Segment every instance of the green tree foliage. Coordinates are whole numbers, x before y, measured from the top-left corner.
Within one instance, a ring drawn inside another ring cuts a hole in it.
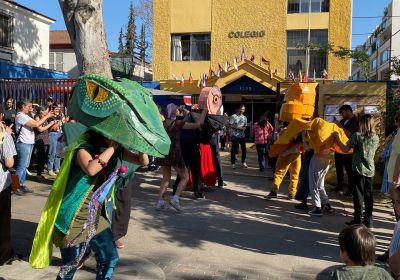
[[[145,25],[143,24],[142,23],[141,28],[140,37],[137,44],[137,48],[139,53],[139,58],[143,61],[145,61],[146,57],[146,51],[148,47],[148,42],[147,44],[146,38]]]
[[[370,77],[370,64],[369,57],[366,51],[358,50],[354,50],[346,48],[339,46],[337,47],[330,43],[326,44],[321,44],[310,42],[306,43],[297,44],[297,48],[301,49],[305,49],[309,48],[311,50],[317,50],[320,56],[325,56],[328,54],[332,54],[336,57],[340,59],[352,59],[353,63],[359,67],[360,67],[362,73],[366,81],[368,81]]]
[[[131,0],[130,7],[129,16],[127,30],[125,38],[126,38],[126,42],[125,46],[126,54],[133,55],[134,55],[136,38],[136,23],[133,3]]]
[[[126,51],[125,48],[123,40],[124,40],[123,30],[122,27],[119,34],[118,43],[118,53],[121,54],[125,54]]]

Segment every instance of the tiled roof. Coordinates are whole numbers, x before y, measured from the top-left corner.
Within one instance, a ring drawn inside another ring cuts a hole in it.
[[[72,44],[67,30],[53,30],[55,31],[50,31],[50,46],[55,45],[71,45],[72,47]]]

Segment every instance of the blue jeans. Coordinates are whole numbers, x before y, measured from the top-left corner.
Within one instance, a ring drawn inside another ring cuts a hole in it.
[[[96,280],[107,280],[112,279],[113,272],[116,266],[119,259],[117,249],[115,245],[111,229],[109,228],[96,235],[90,242],[90,249],[94,251],[96,259],[97,264],[96,269]],[[61,253],[62,261],[63,265],[67,265],[71,263],[80,253],[81,245],[75,245],[77,246],[66,248],[62,248]],[[76,272],[76,268],[70,271],[64,278],[58,276],[56,280],[71,280]]]
[[[23,186],[26,180],[26,170],[31,158],[33,148],[34,144],[27,144],[20,142],[16,143],[16,148],[18,156],[18,162],[16,168],[16,174],[18,175],[20,184]]]
[[[267,161],[268,145],[269,144],[256,144],[256,146],[258,157],[259,170],[262,171],[266,170],[265,169],[265,166]]]
[[[49,135],[49,142],[50,142],[48,158],[48,165],[47,167],[48,171],[59,170],[60,168],[60,162],[61,158],[56,155],[56,151],[58,140],[60,137],[60,133],[58,132],[50,132]]]

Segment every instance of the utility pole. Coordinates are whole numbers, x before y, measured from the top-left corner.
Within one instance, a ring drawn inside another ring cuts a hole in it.
[[[308,45],[306,51],[306,73],[307,77],[309,77],[310,59],[310,53],[311,29],[311,0],[309,0],[308,11]]]

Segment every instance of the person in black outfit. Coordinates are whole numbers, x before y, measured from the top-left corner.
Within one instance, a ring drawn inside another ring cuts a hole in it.
[[[205,198],[201,190],[200,169],[200,145],[201,135],[200,130],[186,129],[181,129],[181,150],[184,162],[187,168],[191,171],[193,188],[195,198]],[[193,115],[189,113],[183,118],[187,122],[195,122]],[[178,185],[180,181],[179,175],[177,177],[173,187],[173,194],[175,194]]]
[[[337,185],[334,191],[341,192],[345,191],[343,185],[344,177],[343,166],[346,171],[348,179],[348,189],[345,195],[347,196],[351,196],[353,192],[352,164],[352,154],[345,154],[335,153],[335,161],[337,181]],[[335,123],[340,127],[343,128],[348,138],[350,138],[354,133],[358,131],[359,122],[357,118],[354,114],[351,106],[346,104],[339,108],[339,112],[343,119],[340,122],[335,119]]]
[[[210,140],[210,145],[213,155],[215,164],[217,179],[218,180],[217,183],[218,183],[217,187],[219,188],[223,188],[224,184],[222,173],[222,167],[220,155],[219,150],[219,133],[217,132],[213,134]]]

